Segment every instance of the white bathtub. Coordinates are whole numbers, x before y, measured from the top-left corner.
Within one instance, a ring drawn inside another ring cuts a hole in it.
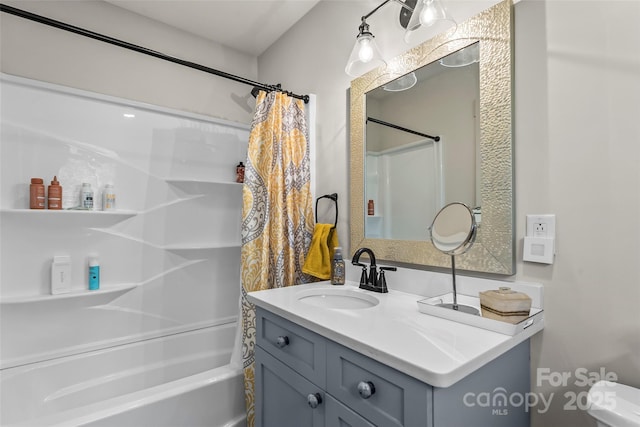
[[[230,363],[236,325],[232,323],[116,347],[3,370],[0,374],[0,425],[8,427],[44,426],[69,427],[73,426],[156,427],[164,426],[171,427],[245,427],[244,387],[241,367]]]

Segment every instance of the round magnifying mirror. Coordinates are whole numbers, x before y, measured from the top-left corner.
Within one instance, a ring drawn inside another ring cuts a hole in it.
[[[457,304],[457,295],[455,269],[455,256],[463,254],[470,249],[476,239],[477,227],[474,216],[469,207],[462,203],[454,202],[445,206],[438,212],[433,221],[431,228],[431,239],[433,244],[437,249],[446,254],[451,256],[453,287],[453,303],[446,303],[440,304],[440,306],[472,314],[479,314],[478,310],[472,307],[464,305]]]
[[[466,252],[472,245],[475,240],[477,226],[473,215],[469,207],[462,203],[456,202],[447,205],[440,210],[434,219],[431,228],[431,239],[435,247],[442,252],[449,255],[460,255]]]

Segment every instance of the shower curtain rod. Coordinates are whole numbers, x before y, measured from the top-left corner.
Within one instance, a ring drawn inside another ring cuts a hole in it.
[[[302,100],[307,104],[309,101],[309,95],[299,95],[288,91],[282,90],[280,84],[272,85],[268,85],[228,73],[199,64],[174,57],[140,46],[85,29],[55,20],[4,4],[0,4],[0,11],[77,34],[144,54],[170,62],[178,64],[245,84],[253,86],[255,89],[264,90],[268,92],[275,91],[283,92],[289,96]],[[256,91],[252,90],[252,94],[256,94]]]
[[[416,135],[431,139],[436,142],[440,141],[440,136],[433,136],[413,130],[397,125],[377,119],[371,117],[367,117],[367,121],[370,121],[382,125],[396,129]]]

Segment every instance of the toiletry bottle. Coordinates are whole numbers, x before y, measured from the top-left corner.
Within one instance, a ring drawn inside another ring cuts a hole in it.
[[[103,200],[102,206],[104,211],[114,211],[116,207],[116,197],[114,188],[113,184],[108,183],[110,184],[106,184],[103,193]]]
[[[100,287],[100,269],[99,262],[97,256],[90,256],[89,261],[88,286],[88,290],[98,290]]]
[[[66,293],[70,292],[71,280],[71,263],[70,256],[54,256],[51,268],[51,294],[54,295]]]
[[[62,210],[62,187],[57,179],[55,175],[53,180],[48,188],[48,209],[55,210]]]
[[[42,178],[32,178],[30,188],[30,209],[45,209],[45,187]]]
[[[331,268],[331,285],[345,285],[345,264],[342,255],[342,248],[337,246],[334,250],[334,254],[332,263]]]
[[[80,194],[80,207],[83,209],[93,210],[93,191],[90,183],[83,183],[82,188]]]
[[[374,202],[373,200],[368,200],[368,215],[371,216],[375,215]]]
[[[239,183],[243,183],[244,181],[245,167],[243,163],[244,162],[239,162],[239,163],[236,167],[236,182]]]

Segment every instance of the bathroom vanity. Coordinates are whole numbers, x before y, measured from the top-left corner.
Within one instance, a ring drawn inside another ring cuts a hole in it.
[[[256,306],[256,425],[264,427],[341,426],[492,427],[529,426],[529,416],[524,400],[530,389],[529,354],[529,338],[544,326],[539,322],[513,336],[506,335],[419,312],[417,303],[423,296],[392,290],[387,294],[377,294],[357,288],[355,283],[350,283],[337,289],[325,282],[250,293],[249,298]]]

